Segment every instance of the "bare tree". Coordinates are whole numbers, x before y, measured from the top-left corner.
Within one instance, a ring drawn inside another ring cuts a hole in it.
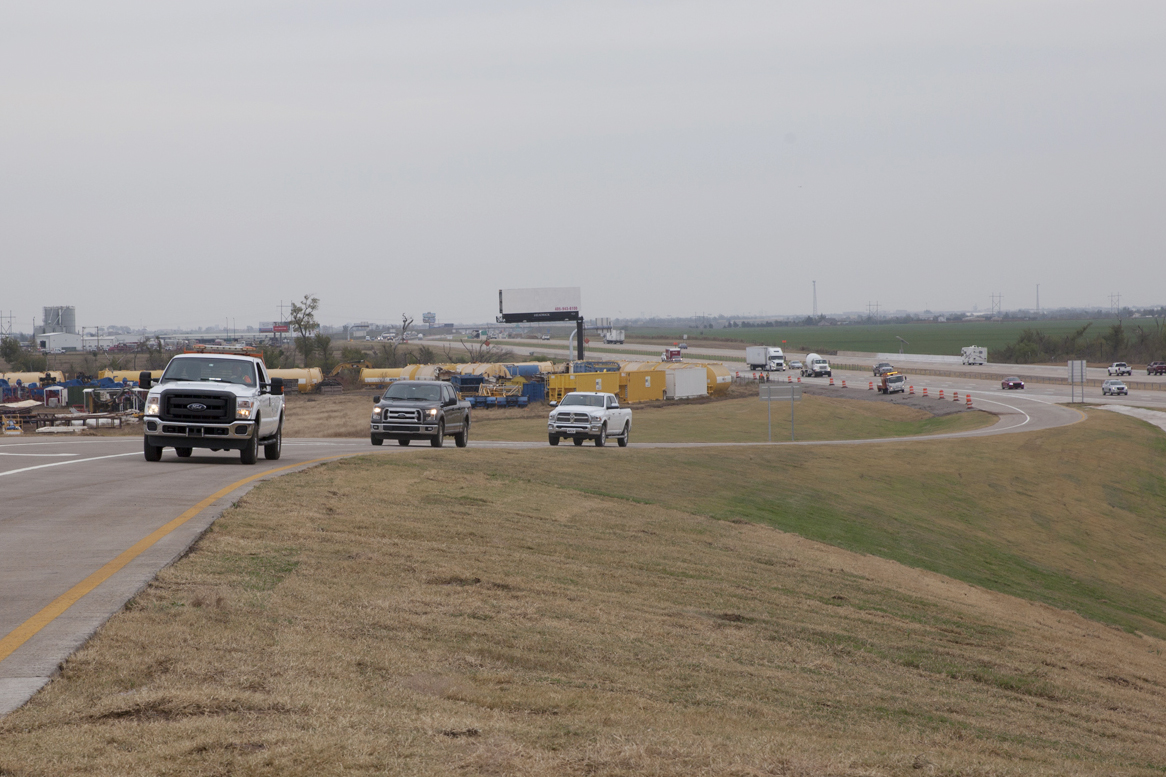
[[[315,348],[314,335],[320,326],[314,317],[319,305],[319,298],[305,293],[302,303],[291,302],[289,320],[291,327],[296,333],[296,347],[303,355],[305,368],[309,358]]]
[[[398,342],[404,342],[406,335],[413,323],[413,318],[407,316],[406,314],[402,314],[402,322],[398,338]]]

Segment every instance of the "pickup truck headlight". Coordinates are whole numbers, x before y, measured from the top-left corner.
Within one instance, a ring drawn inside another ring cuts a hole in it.
[[[240,398],[236,400],[236,419],[251,419],[255,400]]]
[[[373,416],[374,418],[378,418],[380,417],[382,412],[382,408],[378,407],[377,407],[373,409]]]
[[[147,415],[155,416],[160,415],[160,411],[161,397],[158,395],[147,397],[145,413]]]
[[[435,419],[438,412],[436,408],[430,408],[425,411],[425,417],[429,419]]]

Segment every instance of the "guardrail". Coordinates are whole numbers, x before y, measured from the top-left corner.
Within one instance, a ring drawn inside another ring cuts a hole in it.
[[[1058,385],[1069,385],[1068,379],[1049,376],[1025,375],[1021,373],[1000,374],[992,373],[974,373],[963,371],[940,370],[923,368],[903,372],[910,376],[917,375],[1003,381],[1006,377],[1018,377],[1026,383],[1040,383]],[[1166,383],[1125,380],[1124,382],[1128,389],[1166,391]],[[870,369],[867,365],[845,364],[833,364],[834,369],[844,369],[870,373]],[[1105,379],[1089,378],[1083,383],[1087,386],[1100,387]]]

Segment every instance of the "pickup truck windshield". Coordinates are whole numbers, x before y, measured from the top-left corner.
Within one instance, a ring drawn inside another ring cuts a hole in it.
[[[258,381],[254,364],[249,361],[208,357],[192,357],[172,359],[159,382],[174,381],[207,381],[255,386]]]
[[[583,395],[574,393],[570,393],[565,396],[560,404],[562,406],[585,406],[603,408],[605,404],[605,399],[603,396],[589,395]]]
[[[393,383],[383,395],[383,400],[441,401],[441,390],[440,386],[400,383]]]

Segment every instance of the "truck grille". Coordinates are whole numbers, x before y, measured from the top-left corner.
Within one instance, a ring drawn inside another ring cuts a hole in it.
[[[216,423],[227,423],[234,419],[234,398],[232,394],[198,393],[188,393],[168,392],[163,395],[162,418],[169,421],[192,421]],[[202,408],[196,407],[202,404]]]
[[[572,414],[560,414],[557,419],[558,423],[590,424],[590,416],[585,413],[574,413]]]
[[[421,411],[417,409],[399,409],[389,408],[385,410],[384,419],[387,422],[402,423],[420,423],[421,419]]]

